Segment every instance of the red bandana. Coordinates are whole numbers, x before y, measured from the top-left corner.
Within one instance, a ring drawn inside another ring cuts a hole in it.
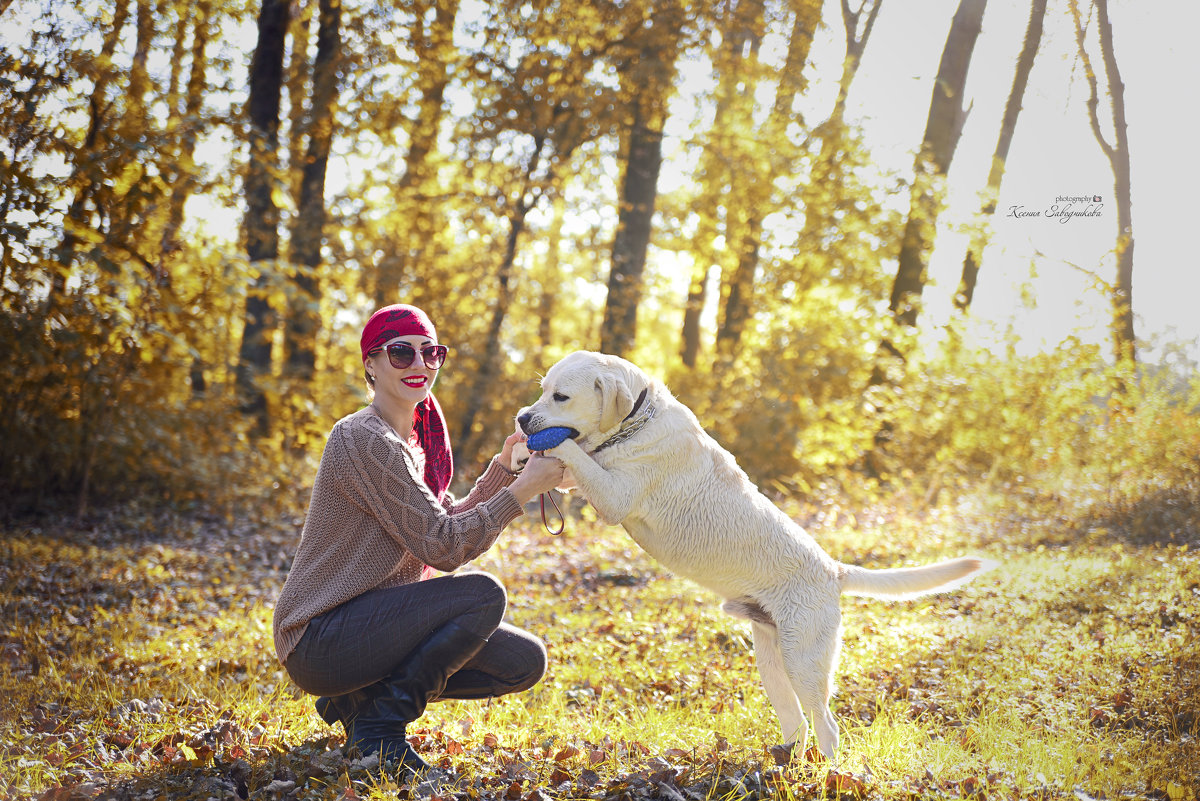
[[[442,410],[435,397],[431,394],[414,409],[414,429],[425,455],[424,480],[440,502],[443,498],[453,476],[453,462],[450,442]],[[368,321],[362,333],[360,347],[364,363],[369,353],[396,337],[414,335],[424,336],[437,343],[436,331],[428,316],[420,309],[412,305],[396,304],[378,309]]]

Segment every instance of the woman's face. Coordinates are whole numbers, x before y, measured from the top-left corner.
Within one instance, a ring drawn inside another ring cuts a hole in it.
[[[382,349],[369,356],[369,361],[373,364],[375,379],[375,392],[414,407],[428,396],[437,374],[438,370],[427,367],[421,351],[428,346],[438,344],[433,340],[423,335],[408,335],[394,338],[385,343]],[[402,368],[395,368],[388,356],[387,347],[398,343],[408,344],[415,352],[410,365]]]

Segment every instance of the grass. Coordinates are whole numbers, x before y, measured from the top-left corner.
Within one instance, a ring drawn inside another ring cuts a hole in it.
[[[901,512],[859,517],[797,507],[791,510],[837,558],[878,567],[974,552],[996,559],[1000,566],[951,595],[900,603],[844,598],[845,640],[834,707],[843,729],[837,764],[778,750],[776,721],[757,680],[745,624],[724,616],[712,595],[668,574],[634,547],[621,530],[576,518],[560,539],[537,529],[533,515],[514,526],[478,565],[502,577],[510,591],[510,619],[546,640],[551,666],[543,682],[529,692],[487,702],[435,703],[410,732],[422,755],[458,774],[458,787],[436,796],[514,801],[567,798],[692,800],[760,798],[1121,798],[1197,801],[1200,775],[1200,543],[1132,541],[1096,527],[1067,537],[1059,519],[1025,520],[1018,527],[963,505],[918,515]],[[430,794],[340,749],[342,731],[325,725],[276,664],[271,647],[271,605],[287,570],[297,531],[294,525],[228,527],[214,522],[125,510],[118,516],[74,524],[11,527],[0,533],[0,798],[110,798],[379,798]]]

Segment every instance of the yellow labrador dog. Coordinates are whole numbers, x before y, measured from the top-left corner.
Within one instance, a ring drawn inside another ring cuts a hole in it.
[[[756,662],[767,694],[779,718],[784,740],[804,746],[808,735],[804,711],[812,717],[819,749],[832,759],[838,746],[838,728],[829,706],[841,634],[840,594],[902,598],[948,589],[984,568],[982,559],[961,558],[921,567],[871,570],[835,561],[800,527],[758,491],[730,454],[705,433],[692,412],[674,398],[666,387],[623,358],[591,352],[575,352],[553,366],[542,381],[542,397],[518,414],[518,425],[527,435],[555,425],[571,429],[571,438],[545,452],[568,466],[572,483],[608,524],[621,524],[644,550],[670,569],[723,596],[725,612],[751,621]]]

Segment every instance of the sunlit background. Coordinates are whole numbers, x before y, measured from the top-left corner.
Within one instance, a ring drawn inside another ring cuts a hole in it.
[[[187,455],[153,445],[86,421],[87,410],[149,399],[172,432],[197,402],[246,440],[228,447],[206,421],[201,430],[218,452],[259,453],[246,430],[243,373],[251,300],[264,293],[276,314],[268,360],[259,366],[274,440],[314,459],[331,421],[363,403],[355,340],[364,317],[380,303],[409,299],[431,310],[454,354],[439,379],[459,459],[477,462],[536,389],[538,375],[570,349],[603,347],[622,186],[627,95],[614,56],[548,78],[607,99],[599,131],[568,152],[538,198],[524,218],[513,213],[534,135],[521,117],[554,93],[538,94],[536,69],[515,77],[470,72],[472,66],[564,49],[560,6],[466,0],[454,18],[454,48],[418,59],[412,31],[431,21],[439,5],[345,6],[347,48],[323,200],[327,214],[319,260],[314,373],[300,376],[282,358],[293,343],[282,319],[301,310],[294,252],[306,84],[285,84],[280,114],[283,139],[272,199],[281,210],[279,262],[255,261],[247,252],[247,100],[260,4],[222,3],[208,42],[209,73],[199,116],[196,183],[188,195],[180,248],[163,257],[156,233],[173,177],[180,93],[170,97],[167,80],[182,81],[195,5],[165,6],[148,55],[147,133],[90,154],[85,145],[95,73],[107,75],[105,125],[119,130],[132,97],[125,72],[136,48],[135,14],[128,15],[111,65],[90,61],[103,45],[113,9],[47,0],[20,0],[5,7],[0,43],[13,55],[25,48],[70,79],[37,99],[47,145],[11,159],[14,187],[44,202],[6,210],[12,245],[5,288],[30,311],[16,327],[13,402],[63,435],[30,434],[29,445],[65,440],[63,486],[86,486],[93,437],[123,470],[153,464],[191,484]],[[810,485],[838,464],[856,470],[878,424],[877,357],[898,321],[888,306],[923,133],[956,0],[929,0],[919,8],[884,1],[845,105],[849,134],[835,179],[811,178],[842,75],[845,44],[841,3],[825,2],[785,134],[760,128],[773,106],[796,5],[769,2],[756,58],[713,64],[732,5],[690,4],[664,124],[663,161],[630,358],[666,380],[755,476]],[[1085,420],[1106,391],[1093,372],[1111,360],[1117,228],[1113,172],[1089,123],[1087,78],[1068,0],[1051,1],[993,216],[981,216],[982,196],[1029,14],[1028,3],[988,2],[960,101],[967,110],[937,224],[915,333],[932,361],[952,324],[965,330],[970,347],[936,368],[914,359],[910,379],[884,382],[920,424],[950,416],[941,429],[906,432],[936,466],[990,475],[997,443],[971,433],[978,455],[956,461],[937,448],[940,436],[961,446],[957,425],[990,425],[982,410],[1010,408],[1012,386],[1066,382],[1074,395],[1045,402],[1071,421]],[[1132,172],[1133,302],[1139,361],[1153,373],[1165,362],[1176,390],[1197,374],[1200,271],[1191,243],[1187,188],[1200,182],[1185,91],[1196,71],[1190,40],[1200,9],[1122,1],[1111,4],[1115,54],[1124,84]],[[763,234],[745,336],[732,352],[719,352],[737,251],[728,219],[744,212],[761,217]],[[448,69],[441,116],[427,166],[437,178],[417,190],[404,184],[421,65]],[[596,22],[569,33],[610,46],[652,7],[598,4]],[[954,312],[953,300],[969,238],[981,226],[991,231],[968,318]],[[679,355],[689,286],[704,269],[708,277],[695,364]],[[72,359],[90,369],[40,377],[20,360],[63,352],[63,326],[88,330],[73,341]],[[722,78],[756,88],[746,117],[713,124]],[[284,63],[290,77],[312,68],[315,18],[302,45],[296,17]],[[79,305],[77,319],[40,321],[38,307],[55,285]],[[94,184],[80,226],[63,225],[78,183],[89,169],[106,171]],[[72,384],[53,412],[33,400],[53,380]],[[1092,217],[1050,217],[1063,198],[1085,197]],[[1093,64],[1098,64],[1096,8],[1080,4]],[[146,284],[147,265],[183,288],[174,300]],[[94,249],[59,264],[59,243],[80,234]],[[1101,75],[1098,115],[1104,139],[1113,141],[1109,96]],[[1064,447],[1039,443],[1034,458],[1063,459]],[[725,159],[729,173],[725,175],[706,175],[705,159]],[[996,363],[1032,375],[975,375]],[[975,397],[944,398],[945,387],[978,388]],[[507,264],[504,240],[518,222],[522,226]],[[395,268],[396,253],[412,253],[414,263]],[[19,77],[13,95],[38,88]],[[762,155],[784,150],[786,167]],[[774,451],[778,430],[795,433]],[[1018,361],[1048,353],[1034,368]]]

